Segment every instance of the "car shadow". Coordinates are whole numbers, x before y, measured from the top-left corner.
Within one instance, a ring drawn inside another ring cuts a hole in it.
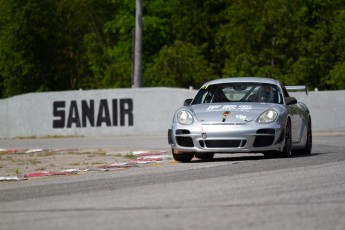
[[[234,161],[232,162],[245,161],[254,161],[267,159],[268,158],[263,155],[259,154],[257,154],[249,156],[236,156],[236,154],[229,154],[229,155],[225,157],[221,157],[221,155],[224,156],[224,154],[219,154],[217,157],[217,153],[214,158],[210,160],[206,160],[202,159],[194,158],[193,159],[190,163],[194,163],[213,162],[229,162]]]
[[[216,154],[214,158],[210,160],[207,160],[195,158],[190,162],[188,163],[195,163],[214,162],[236,162],[255,161],[261,160],[276,159],[286,159],[297,158],[314,157],[324,153],[312,153],[308,155],[300,154],[295,154],[287,158],[276,156],[266,156],[262,154],[258,153],[259,154],[252,154],[245,156],[236,156],[236,154],[220,154]],[[226,157],[218,157],[224,155],[222,156],[227,155]]]

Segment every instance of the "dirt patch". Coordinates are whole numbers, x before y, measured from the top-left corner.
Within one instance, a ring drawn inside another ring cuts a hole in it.
[[[29,173],[44,171],[58,171],[70,169],[85,169],[96,168],[102,165],[125,162],[135,157],[129,152],[117,152],[107,149],[85,149],[81,150],[72,150],[56,151],[42,150],[20,151],[4,151],[0,152],[0,177],[13,176],[18,176]]]

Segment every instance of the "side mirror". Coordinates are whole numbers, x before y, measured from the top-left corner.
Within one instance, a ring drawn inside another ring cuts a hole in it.
[[[187,99],[185,100],[183,105],[185,106],[189,106],[193,100],[194,99]]]
[[[293,97],[285,97],[285,99],[286,105],[290,105],[297,104],[297,99]]]

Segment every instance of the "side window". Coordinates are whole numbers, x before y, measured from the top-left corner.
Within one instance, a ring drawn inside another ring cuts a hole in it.
[[[283,91],[284,97],[290,97],[285,87],[282,87]]]

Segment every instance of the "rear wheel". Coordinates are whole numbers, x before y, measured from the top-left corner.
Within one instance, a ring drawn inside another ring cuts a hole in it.
[[[293,154],[306,155],[307,155],[311,154],[312,146],[312,127],[311,120],[310,116],[308,120],[307,131],[307,139],[305,147],[303,149],[293,150]]]
[[[175,161],[184,162],[190,162],[194,156],[194,154],[192,153],[180,153],[178,154],[174,153],[174,149],[172,149],[172,154]]]
[[[195,156],[196,158],[204,160],[212,160],[214,157],[214,153],[196,153]]]

